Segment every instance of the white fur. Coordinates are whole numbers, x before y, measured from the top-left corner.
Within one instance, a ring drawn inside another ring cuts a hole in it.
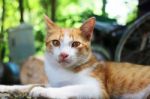
[[[60,64],[51,57],[52,56],[47,54],[49,53],[45,54],[45,58],[46,56],[45,61],[45,71],[47,75],[49,82],[50,83],[52,87],[59,87],[63,85],[59,84],[61,81],[61,83],[66,82],[66,79],[67,81],[71,80],[71,81],[75,79],[77,79],[73,77],[78,74],[75,74],[72,72],[63,68],[64,67],[60,66]],[[68,78],[69,80],[67,80]]]

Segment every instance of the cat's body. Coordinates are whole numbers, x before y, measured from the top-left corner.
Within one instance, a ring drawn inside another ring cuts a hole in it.
[[[150,67],[146,66],[139,65],[127,63],[106,62],[98,62],[93,56],[91,60],[85,64],[74,68],[70,70],[67,70],[63,68],[61,68],[55,69],[58,67],[54,68],[51,68],[50,65],[46,64],[45,66],[47,66],[46,69],[50,81],[51,87],[61,87],[79,84],[83,81],[84,83],[92,81],[90,78],[91,77],[97,80],[95,81],[97,82],[91,83],[88,84],[95,84],[96,86],[94,87],[98,87],[102,90],[97,92],[100,92],[97,95],[104,97],[100,99],[108,99],[109,97],[117,99],[149,99],[148,97],[150,94],[150,75],[149,70],[150,72]],[[96,93],[93,88],[92,91],[88,91],[91,90],[87,88],[85,89],[86,90],[82,89],[83,93],[85,91],[91,92],[88,94],[93,95],[91,94]],[[56,64],[51,64],[52,66],[55,65],[56,67]],[[48,58],[47,56],[47,59],[51,59],[50,57]],[[83,78],[86,77],[87,77],[87,79]],[[58,96],[59,98],[59,94],[57,94]],[[59,75],[62,74],[61,76]],[[49,69],[49,73],[48,71]]]
[[[147,99],[150,94],[150,66],[142,66],[133,64],[125,63],[108,62],[98,61],[96,59],[93,55],[91,49],[91,41],[93,30],[95,23],[95,18],[91,18],[84,23],[80,28],[76,28],[68,29],[61,28],[56,25],[46,16],[47,31],[46,42],[46,49],[44,65],[45,65],[45,71],[47,75],[48,81],[49,79],[49,84],[47,88],[41,87],[36,87],[31,90],[30,95],[34,97],[42,96],[51,98],[64,99],[73,98],[92,99],[90,98],[97,99],[108,99],[111,97],[118,99]]]

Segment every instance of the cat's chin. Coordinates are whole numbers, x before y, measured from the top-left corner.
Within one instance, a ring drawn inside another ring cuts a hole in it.
[[[76,63],[72,62],[74,61],[71,61],[67,62],[59,62],[60,66],[67,69],[73,68]]]
[[[67,61],[60,61],[58,62],[62,67],[67,68],[71,66],[71,62]]]

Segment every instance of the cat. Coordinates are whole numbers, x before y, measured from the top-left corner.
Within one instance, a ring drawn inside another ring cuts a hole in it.
[[[148,99],[150,92],[150,66],[145,66],[127,63],[111,62],[97,61],[91,50],[91,40],[95,23],[95,18],[93,17],[90,18],[82,24],[80,28],[62,28],[57,25],[53,22],[46,16],[45,18],[46,22],[47,30],[47,34],[45,44],[46,42],[45,65],[45,70],[49,83],[47,88],[40,87],[36,87],[31,90],[30,95],[34,97],[43,96],[51,98],[65,99],[72,98],[79,98],[88,99],[92,98],[97,99],[107,99],[111,98],[122,99]]]
[[[93,17],[90,18],[82,24],[80,28],[62,28],[58,26],[53,22],[46,16],[45,20],[47,27],[47,34],[45,43],[46,45],[46,49],[44,63],[45,72],[47,76],[49,82],[47,86],[45,87],[27,85],[21,86],[8,86],[0,85],[0,92],[4,92],[8,91],[17,90],[28,91],[30,96],[35,97],[33,98],[41,97],[61,99],[68,99],[72,98],[83,99],[109,99],[113,98],[118,99],[149,99],[150,91],[150,66],[145,66],[127,63],[112,62],[98,61],[92,53],[91,48],[91,41],[93,33],[95,22],[95,18]]]

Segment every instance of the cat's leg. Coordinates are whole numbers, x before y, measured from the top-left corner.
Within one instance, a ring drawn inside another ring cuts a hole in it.
[[[91,85],[71,85],[73,86],[69,86],[58,88],[50,88],[50,87],[48,88],[36,87],[31,90],[30,95],[31,96],[36,98],[37,97],[55,98],[58,99],[64,98],[63,99],[75,98],[79,99],[77,98],[92,99],[90,98],[99,99],[109,99],[109,97],[104,89],[100,88],[99,86]]]

